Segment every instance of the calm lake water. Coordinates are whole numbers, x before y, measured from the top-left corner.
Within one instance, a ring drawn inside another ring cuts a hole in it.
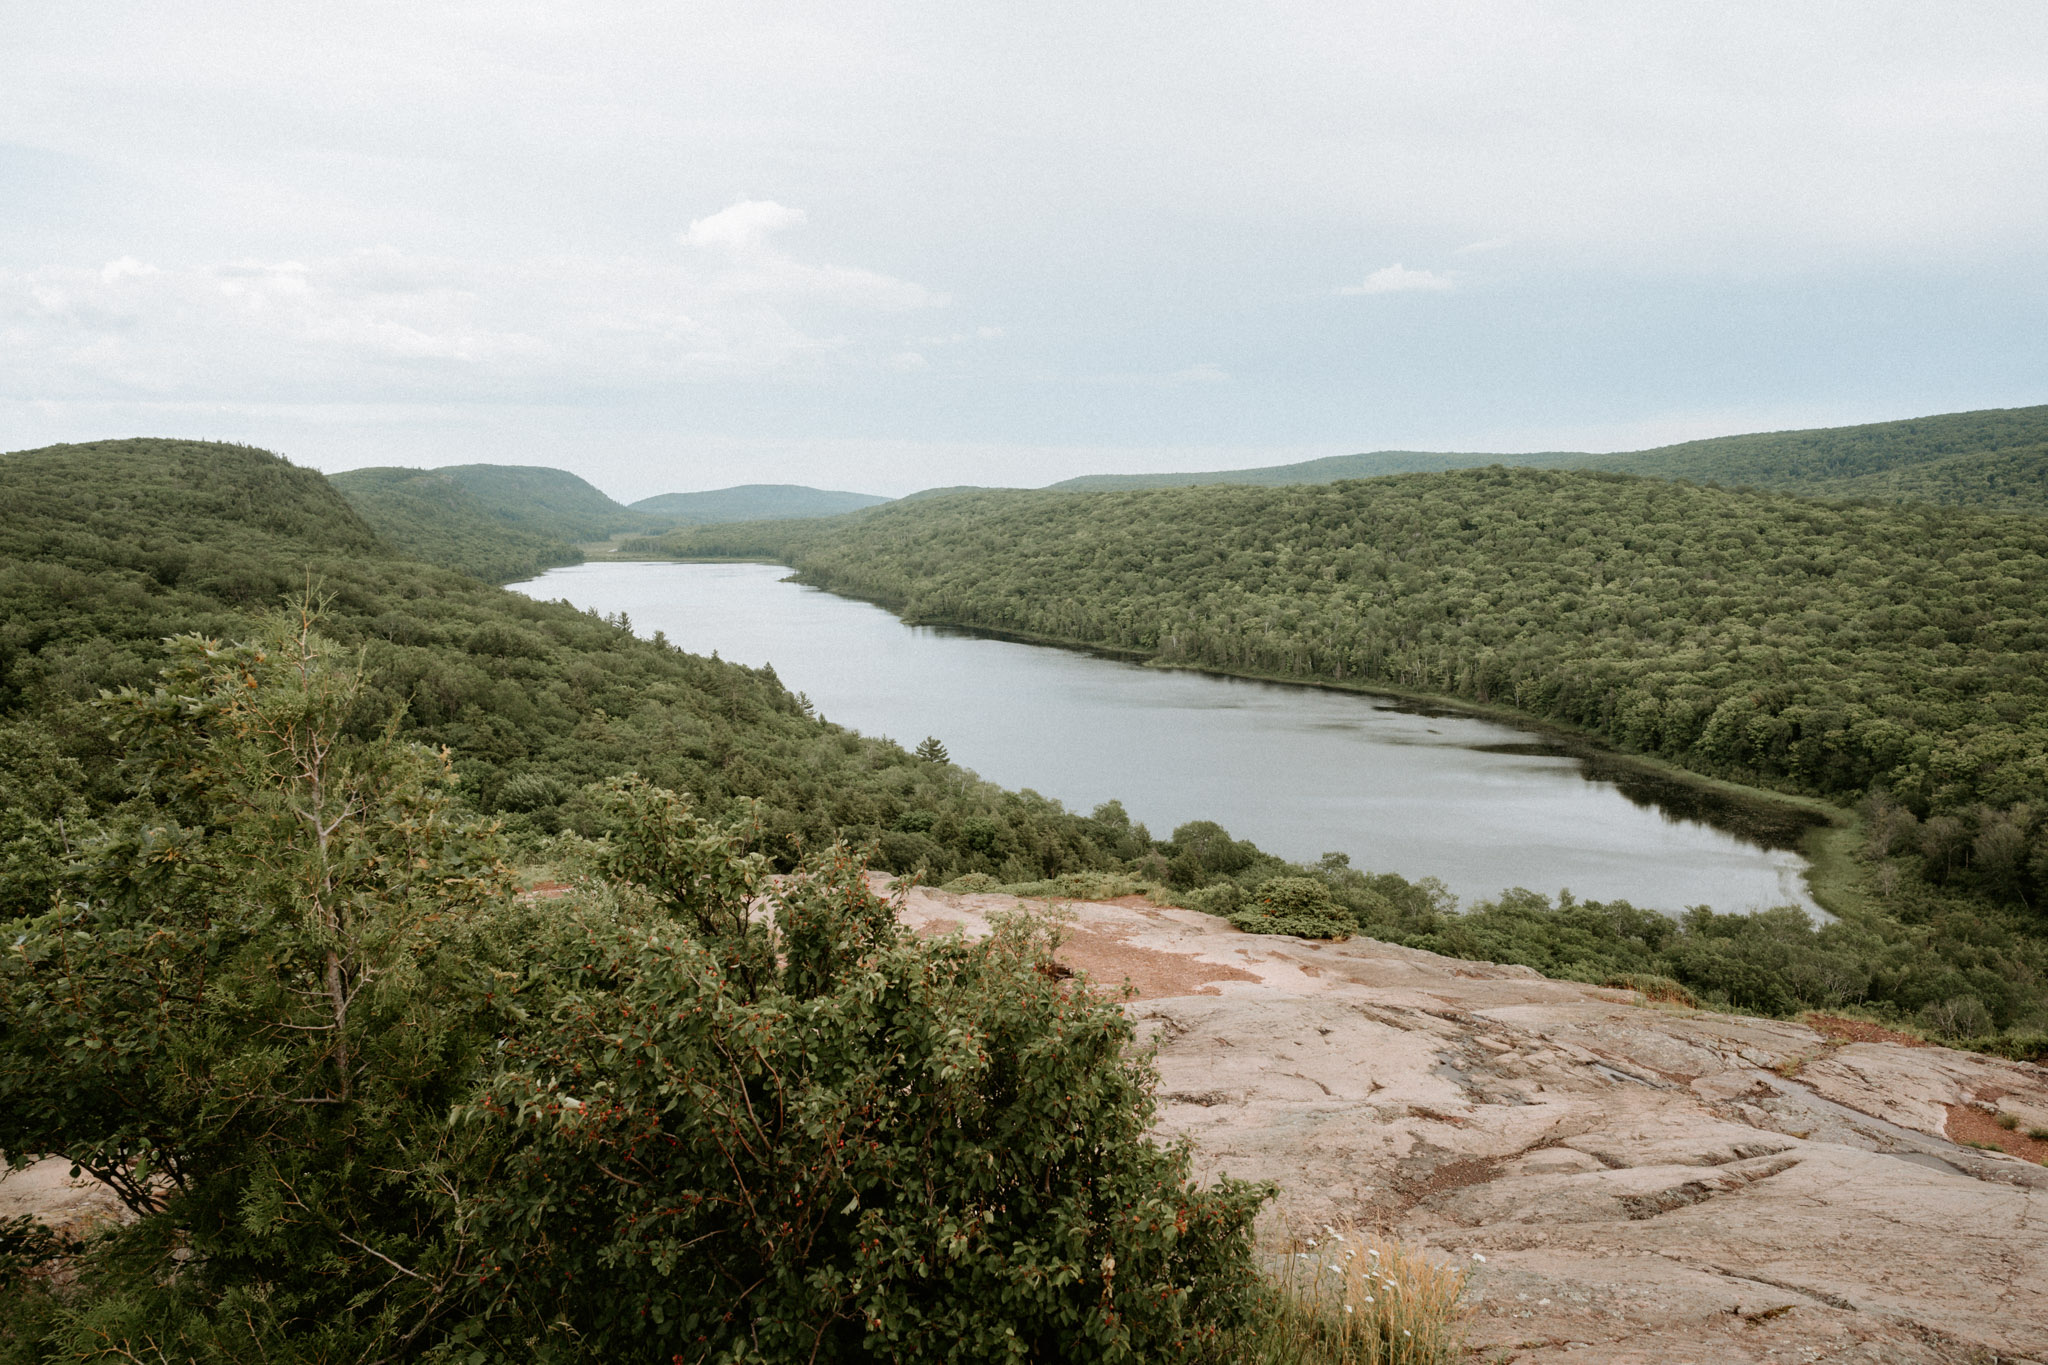
[[[1686,789],[1613,770],[1561,751],[1539,735],[1486,720],[1419,709],[1386,698],[1150,668],[1080,652],[905,625],[879,607],[782,581],[789,571],[772,565],[596,563],[553,570],[515,590],[610,615],[624,611],[642,637],[661,631],[678,647],[752,665],[768,664],[831,721],[911,746],[929,734],[942,739],[954,761],[1007,788],[1030,788],[1083,812],[1113,797],[1161,837],[1185,820],[1208,819],[1293,861],[1343,850],[1358,868],[1437,877],[1468,902],[1514,886],[1675,910],[1700,903],[1731,912],[1793,903],[1812,910],[1792,830],[1760,831]]]

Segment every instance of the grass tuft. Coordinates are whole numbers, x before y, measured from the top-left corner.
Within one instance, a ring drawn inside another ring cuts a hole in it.
[[[1459,1306],[1468,1276],[1467,1267],[1386,1239],[1326,1228],[1320,1238],[1297,1240],[1273,1269],[1268,1292],[1250,1324],[1231,1341],[1223,1358],[1248,1365],[1446,1365],[1462,1357],[1462,1313]]]

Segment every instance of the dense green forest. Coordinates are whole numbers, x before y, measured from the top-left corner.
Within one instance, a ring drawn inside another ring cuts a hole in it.
[[[1065,491],[1096,491],[1225,483],[1271,485],[1314,483],[1491,465],[1594,469],[1799,493],[1811,497],[1892,502],[1921,502],[2015,512],[2048,513],[2048,406],[1970,412],[1856,426],[1731,436],[1621,453],[1450,454],[1386,451],[1253,469],[1162,474],[1084,476],[1051,486]]]
[[[122,440],[0,456],[0,851],[0,1150],[18,1162],[57,1152],[107,1181],[141,1218],[81,1252],[28,1223],[0,1224],[0,1360],[945,1359],[964,1341],[1055,1357],[1224,1359],[1258,1298],[1248,1230],[1262,1190],[1191,1183],[1187,1153],[1151,1143],[1149,1078],[1117,1003],[1060,987],[1046,928],[1024,924],[980,945],[907,940],[859,876],[866,857],[906,871],[1026,879],[1121,867],[1171,851],[1109,807],[1092,819],[818,720],[767,671],[690,656],[600,618],[398,556],[319,474],[247,446]],[[575,883],[559,900],[518,896],[521,864]],[[66,1278],[25,1273],[54,1254],[77,1255]]]
[[[867,494],[779,484],[752,484],[708,491],[662,494],[630,504],[632,509],[680,525],[692,525],[829,516],[879,504],[889,499]]]
[[[708,528],[670,542],[709,554],[787,554],[806,581],[882,602],[911,620],[960,624],[1142,652],[1161,661],[1332,683],[1374,684],[1510,707],[1711,773],[1839,796],[1881,785],[1922,815],[2048,799],[2048,623],[2038,608],[2048,592],[2048,526],[2036,518],[1852,506],[1602,474],[1494,468],[1318,486],[1209,488],[1078,495],[1041,492],[971,492],[809,525]]]

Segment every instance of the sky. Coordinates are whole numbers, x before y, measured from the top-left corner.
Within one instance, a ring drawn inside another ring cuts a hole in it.
[[[2048,12],[2040,0],[1294,3],[744,3],[0,0],[0,450],[138,434],[234,439],[325,469],[486,461],[564,467],[623,499],[748,482],[790,482],[891,494],[950,484],[1038,485],[1081,473],[1234,467],[1369,450],[1616,450],[1712,435],[2048,402]]]

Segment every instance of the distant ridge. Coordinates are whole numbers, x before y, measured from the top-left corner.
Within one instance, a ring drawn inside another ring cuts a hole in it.
[[[891,501],[881,496],[787,484],[748,484],[710,491],[662,494],[631,504],[631,510],[676,525],[699,525],[746,521],[781,520],[835,515]]]
[[[1089,491],[1224,484],[1316,484],[1402,473],[1435,472],[1490,465],[1602,470],[1790,492],[1813,497],[1925,503],[2048,514],[2048,405],[1975,411],[1844,427],[1771,432],[1706,439],[1637,451],[1602,454],[1570,452],[1503,454],[1381,451],[1252,469],[1080,477],[1049,485],[1058,491]]]
[[[1117,489],[1194,486],[1223,483],[1261,485],[1315,484],[1404,473],[1433,472],[1493,464],[1543,464],[1554,460],[1580,457],[1560,452],[1530,455],[1383,451],[1326,457],[1292,464],[1229,470],[1147,474],[1080,476],[1049,485],[1051,489],[1067,491],[1101,491]]]

